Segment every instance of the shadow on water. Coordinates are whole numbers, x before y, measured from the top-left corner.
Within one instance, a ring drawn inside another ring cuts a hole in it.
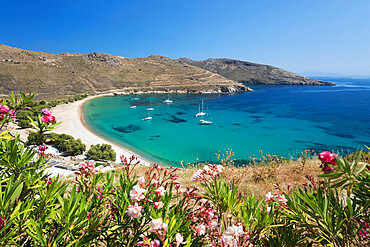
[[[126,134],[134,132],[143,129],[139,126],[130,124],[131,125],[124,126],[114,127],[112,126],[113,129],[121,133],[125,133]]]
[[[175,123],[182,123],[187,122],[185,119],[179,118],[175,116],[170,116],[173,118],[171,119],[167,119],[167,121]]]

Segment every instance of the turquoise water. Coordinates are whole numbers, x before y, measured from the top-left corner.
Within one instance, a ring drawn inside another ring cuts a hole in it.
[[[216,152],[225,153],[226,149],[231,149],[235,153],[234,158],[242,162],[249,159],[253,155],[258,155],[259,149],[266,153],[289,157],[294,157],[306,148],[318,151],[326,150],[339,151],[346,153],[354,151],[370,144],[370,80],[338,79],[331,79],[338,84],[332,87],[294,86],[253,86],[255,92],[229,95],[170,95],[174,103],[169,105],[162,103],[168,95],[140,95],[138,100],[133,100],[132,96],[101,97],[88,101],[84,106],[85,121],[95,132],[104,137],[130,149],[151,160],[159,163],[177,165],[181,162],[210,161],[217,161]],[[199,118],[195,117],[202,99],[208,108],[213,120],[213,125],[199,125]],[[148,116],[146,109],[151,102],[155,110],[151,112],[152,120],[145,121],[141,120]],[[128,108],[133,104],[138,106],[133,109]]]

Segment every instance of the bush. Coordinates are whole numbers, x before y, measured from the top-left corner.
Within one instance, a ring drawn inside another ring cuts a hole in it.
[[[37,121],[38,116],[43,108],[47,108],[50,109],[50,106],[49,106],[45,104],[39,104],[32,102],[28,106],[27,104],[28,108],[18,112],[16,117],[18,126],[22,128],[29,128],[31,127],[31,123],[29,119],[30,117],[33,121]]]
[[[249,246],[369,246],[370,182],[369,165],[358,161],[362,153],[356,154],[352,162],[337,157],[329,152],[320,153],[324,173],[318,181],[307,175],[309,182],[303,186],[285,192],[276,184],[276,193],[267,193],[264,200],[251,195],[242,196],[238,191],[238,184],[225,178],[224,166],[216,164],[205,165],[193,175],[193,181],[198,181],[197,186],[187,187],[178,182],[177,167],[162,168],[155,164],[145,168],[144,175],[139,178],[135,173],[139,161],[133,156],[129,158],[122,158],[122,167],[113,173],[101,174],[92,160],[79,164],[77,175],[68,189],[66,183],[57,178],[49,178],[42,169],[46,162],[45,158],[24,147],[17,138],[10,140],[1,140],[0,149],[0,246],[121,246],[132,247],[136,246],[191,247],[209,246],[222,247]],[[105,144],[92,146],[93,150],[101,151],[110,145]]]
[[[79,139],[75,140],[72,136],[65,134],[61,134],[51,133],[51,140],[50,144],[54,145],[55,146],[59,149],[66,152],[71,155],[78,155],[83,154],[83,153],[86,149],[86,145]]]
[[[92,145],[90,149],[88,151],[88,155],[91,159],[96,160],[106,160],[115,161],[116,159],[116,154],[111,145],[107,144],[98,144],[96,145]]]

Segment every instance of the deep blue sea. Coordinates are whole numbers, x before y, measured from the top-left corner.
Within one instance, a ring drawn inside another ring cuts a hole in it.
[[[347,153],[352,152],[370,145],[370,79],[326,78],[317,78],[334,82],[338,86],[252,86],[254,92],[228,95],[169,95],[175,103],[168,105],[163,103],[168,95],[139,95],[140,100],[134,100],[132,96],[121,96],[96,98],[89,101],[84,105],[84,114],[86,122],[94,132],[110,140],[128,148],[153,161],[167,165],[171,164],[179,166],[180,162],[217,161],[216,153],[231,149],[234,153],[234,158],[240,161],[249,160],[252,155],[259,156],[259,149],[265,153],[294,158],[305,149],[310,149],[319,152],[325,150]],[[195,117],[202,99],[212,118],[213,125],[199,125],[199,118]],[[155,110],[151,112],[152,120],[145,121],[141,120],[149,115],[146,109],[151,102]],[[132,110],[129,105],[138,105]]]

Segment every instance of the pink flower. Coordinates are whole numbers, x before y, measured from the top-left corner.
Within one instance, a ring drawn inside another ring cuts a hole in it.
[[[244,234],[243,227],[242,225],[234,225],[227,227],[225,234],[226,236],[230,236],[237,237],[242,236]]]
[[[212,231],[216,230],[218,226],[216,221],[210,221],[208,224],[209,229]]]
[[[153,240],[155,241],[151,241],[149,247],[159,247],[160,245],[160,241],[158,240]]]
[[[0,114],[6,114],[10,111],[9,107],[2,105],[0,105]]]
[[[265,202],[268,203],[272,202],[274,199],[274,197],[271,192],[268,192],[265,196]]]
[[[227,235],[223,235],[221,238],[221,245],[224,247],[224,246],[231,247],[238,247],[238,244],[236,239],[232,236]]]
[[[130,199],[135,201],[139,201],[145,198],[144,192],[145,194],[146,190],[146,189],[141,188],[139,185],[136,185],[132,187],[134,188],[130,191]]]
[[[339,157],[337,156],[339,155],[332,153],[329,155],[330,159],[329,163],[333,165],[337,165],[336,162],[335,157]]]
[[[322,168],[322,170],[324,173],[328,173],[334,171],[335,171],[335,169],[327,165],[323,165],[325,166]]]
[[[319,154],[319,158],[324,166],[323,166],[322,170],[324,173],[335,172],[335,169],[329,166],[328,165],[328,164],[333,165],[337,165],[335,158],[339,156],[338,155],[334,153],[330,153],[329,151],[323,151],[323,152]]]
[[[45,117],[46,116],[51,116],[51,111],[49,109],[45,108],[44,108],[41,110]]]
[[[192,179],[194,181],[201,181],[203,177],[203,172],[202,170],[198,170],[197,172],[193,174]]]
[[[179,247],[181,243],[182,244],[186,244],[186,242],[183,242],[184,238],[183,237],[180,233],[178,233],[175,235],[176,247]]]
[[[16,118],[16,114],[18,114],[14,111],[16,110],[11,110],[9,114],[9,116],[11,116],[14,120]]]
[[[157,209],[159,209],[163,208],[164,204],[163,202],[154,202],[154,207]]]
[[[278,203],[282,205],[286,205],[287,204],[287,200],[283,194],[276,196]]]
[[[167,228],[167,224],[163,222],[161,218],[157,218],[159,219],[154,219],[150,222],[149,227],[150,227],[149,232],[153,232],[164,229],[166,232]]]
[[[136,201],[133,207],[131,204],[128,208],[127,207],[126,213],[133,218],[138,218],[142,217],[141,210],[142,212],[142,206],[139,206]]]
[[[0,218],[0,230],[3,228],[4,222],[3,218],[1,216]]]
[[[139,185],[142,187],[143,187],[145,182],[145,178],[143,177],[139,177],[138,180]]]
[[[216,168],[217,173],[221,173],[224,169],[225,168],[221,165],[217,165]]]
[[[45,114],[42,118],[41,116],[41,121],[45,123],[49,123],[51,121],[51,117],[46,115]]]
[[[206,234],[206,226],[203,224],[198,224],[195,228],[195,229],[197,236],[200,236]]]
[[[160,195],[160,196],[164,196],[165,190],[163,186],[160,187],[153,191],[154,193]]]
[[[330,152],[328,151],[323,151],[323,152],[319,154],[319,158],[323,164],[325,164],[329,163],[333,165],[336,165],[335,157],[338,157],[338,155]]]
[[[47,148],[48,150],[48,146],[40,146],[38,147],[39,151],[46,151]]]

